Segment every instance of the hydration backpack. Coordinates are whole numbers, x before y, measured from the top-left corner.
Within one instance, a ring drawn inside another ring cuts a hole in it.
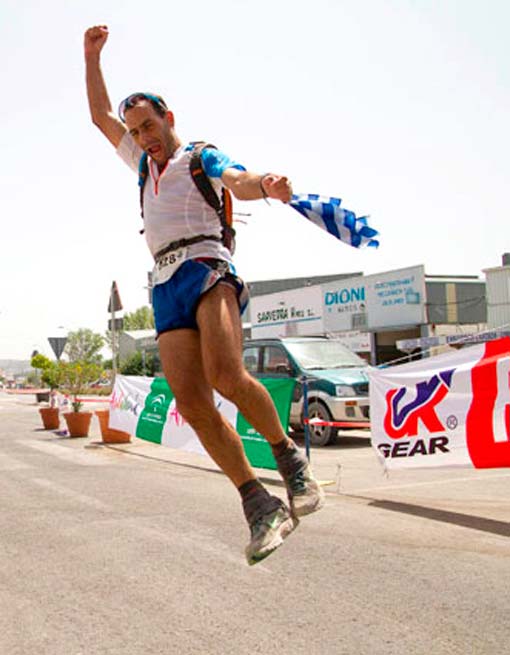
[[[217,194],[204,170],[201,155],[205,148],[217,148],[213,145],[200,141],[191,143],[192,149],[189,166],[190,174],[197,188],[205,200],[215,211],[220,221],[222,229],[221,243],[233,254],[235,249],[235,231],[233,227],[233,204],[231,191],[223,186],[221,190],[221,199]],[[141,216],[144,217],[143,198],[145,184],[149,173],[147,153],[143,152],[139,164],[139,180]],[[195,243],[199,241],[213,238],[204,234],[203,239],[194,236],[189,241]],[[182,245],[186,245],[187,239],[182,239]]]

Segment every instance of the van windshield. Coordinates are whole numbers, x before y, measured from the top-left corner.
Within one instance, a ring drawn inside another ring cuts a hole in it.
[[[302,341],[294,342],[286,341],[285,346],[301,367],[308,370],[313,369],[317,370],[350,367],[367,367],[367,362],[336,340],[322,341]]]

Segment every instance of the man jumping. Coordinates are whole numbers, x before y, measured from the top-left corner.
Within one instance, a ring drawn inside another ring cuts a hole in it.
[[[314,478],[305,457],[283,430],[276,409],[266,389],[244,369],[242,358],[242,331],[241,314],[248,302],[247,285],[236,275],[229,250],[222,241],[222,226],[216,211],[208,204],[192,179],[190,163],[196,144],[182,144],[176,133],[174,116],[160,96],[143,92],[131,94],[120,104],[118,117],[113,113],[100,65],[101,52],[108,38],[107,26],[94,26],[87,30],[84,38],[87,91],[92,120],[110,142],[127,165],[146,178],[142,188],[145,238],[155,261],[153,277],[153,311],[163,371],[176,400],[178,410],[196,433],[206,450],[239,491],[251,538],[246,550],[247,563],[255,564],[272,553],[297,526],[299,517],[320,509],[324,503],[324,493]],[[237,199],[248,200],[267,197],[288,203],[293,193],[287,177],[270,173],[262,175],[251,172],[210,146],[201,150],[201,165],[216,192],[227,186]],[[245,418],[270,444],[280,473],[285,483],[290,507],[267,491],[257,478],[245,455],[240,437],[216,408],[213,399],[213,389],[234,403]]]

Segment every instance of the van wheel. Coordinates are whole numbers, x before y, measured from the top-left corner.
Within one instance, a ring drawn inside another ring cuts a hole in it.
[[[310,443],[315,446],[325,446],[336,438],[337,428],[329,426],[314,426],[313,423],[309,423]],[[311,401],[308,406],[309,420],[316,419],[323,421],[332,421],[333,418],[328,408],[322,403],[318,401]]]

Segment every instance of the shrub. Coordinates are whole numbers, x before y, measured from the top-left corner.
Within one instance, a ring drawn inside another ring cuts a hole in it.
[[[153,376],[156,370],[157,364],[155,358],[152,354],[145,354],[145,366],[144,364],[143,357],[141,352],[135,352],[127,359],[122,362],[120,368],[120,373],[124,375],[142,375]]]
[[[82,402],[78,400],[78,395],[84,393],[89,385],[100,377],[102,373],[102,367],[98,364],[93,362],[79,361],[74,362],[61,362],[62,372],[62,383],[73,397],[72,405],[75,412],[79,412],[82,406]]]

